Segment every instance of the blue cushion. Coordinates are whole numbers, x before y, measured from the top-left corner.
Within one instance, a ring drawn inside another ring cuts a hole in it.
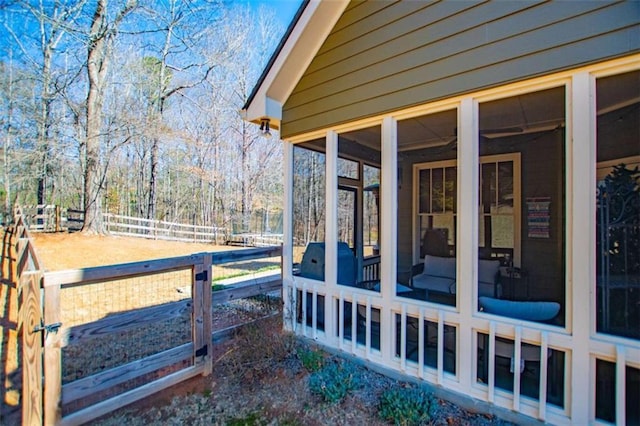
[[[544,321],[553,319],[558,313],[560,309],[560,304],[556,302],[536,301],[518,301],[502,300],[484,296],[479,298],[479,302],[481,310],[488,313],[514,318],[532,321]]]

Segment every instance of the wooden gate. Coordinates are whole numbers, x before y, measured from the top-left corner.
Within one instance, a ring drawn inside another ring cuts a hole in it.
[[[22,400],[23,424],[28,425],[42,424],[43,408],[43,386],[42,382],[43,368],[43,348],[42,323],[41,290],[42,273],[38,271],[29,271],[20,276],[20,310],[22,342],[22,363],[23,385]]]

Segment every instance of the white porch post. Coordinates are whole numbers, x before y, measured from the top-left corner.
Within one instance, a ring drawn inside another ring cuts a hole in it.
[[[456,243],[457,271],[457,306],[460,313],[460,319],[458,360],[460,383],[462,390],[469,390],[474,380],[472,376],[477,351],[472,346],[474,341],[471,322],[475,306],[477,287],[478,231],[478,175],[479,147],[478,104],[473,98],[465,98],[461,102],[458,114],[458,194],[458,225]]]
[[[381,135],[382,155],[380,193],[380,241],[381,269],[380,273],[381,287],[381,294],[384,305],[382,310],[381,327],[381,347],[383,359],[388,362],[393,359],[395,345],[392,340],[393,335],[392,330],[395,320],[391,312],[391,302],[396,292],[397,242],[397,122],[393,117],[385,117],[382,122]]]
[[[292,271],[293,259],[292,247],[293,241],[293,172],[293,144],[285,142],[283,149],[283,173],[284,189],[283,200],[284,204],[283,227],[282,265],[282,282],[283,284],[282,295],[284,302],[284,307],[283,312],[286,318],[288,312],[295,319],[295,306],[292,306],[293,298],[291,293],[293,290],[293,275]],[[289,331],[293,331],[293,325],[284,318],[283,321],[284,327]]]
[[[596,208],[595,204],[596,124],[595,81],[589,73],[582,72],[573,76],[567,109],[570,118],[567,136],[567,165],[568,175],[567,190],[571,196],[567,200],[567,243],[567,325],[573,336],[574,346],[569,359],[571,363],[570,393],[568,397],[572,424],[588,424],[591,416],[591,406],[595,404],[595,396],[587,393],[595,373],[590,367],[589,341],[591,332],[595,332],[595,315],[591,315],[595,310],[594,290],[595,282],[595,225]]]
[[[337,285],[338,258],[337,253],[337,198],[338,184],[337,169],[338,135],[335,131],[329,130],[326,136],[326,148],[325,209],[326,224],[325,235],[325,286],[327,286],[328,294],[335,293],[333,290]],[[325,331],[329,337],[336,336],[336,328],[334,325],[335,313],[334,315],[335,304],[331,297],[327,295],[324,300],[325,306]]]

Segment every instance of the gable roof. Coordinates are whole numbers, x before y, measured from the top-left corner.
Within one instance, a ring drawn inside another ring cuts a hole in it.
[[[243,119],[259,124],[261,119],[268,118],[272,129],[279,130],[282,117],[282,107],[326,38],[348,4],[349,0],[334,0],[330,1],[312,0],[304,0],[272,56],[242,109]]]

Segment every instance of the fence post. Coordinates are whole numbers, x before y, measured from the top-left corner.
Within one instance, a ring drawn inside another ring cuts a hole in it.
[[[61,337],[59,331],[57,330],[45,330],[44,347],[44,415],[45,425],[56,425],[60,423],[62,416],[61,410],[62,388],[62,374]],[[60,302],[60,283],[53,286],[44,286],[46,280],[42,280],[44,288],[44,324],[53,324],[60,323],[61,319]]]
[[[194,310],[193,315],[192,330],[194,346],[194,365],[201,362],[204,363],[203,376],[210,375],[212,369],[212,290],[211,286],[212,272],[211,268],[212,262],[212,255],[209,253],[203,253],[199,255],[198,263],[194,264],[192,293]]]

